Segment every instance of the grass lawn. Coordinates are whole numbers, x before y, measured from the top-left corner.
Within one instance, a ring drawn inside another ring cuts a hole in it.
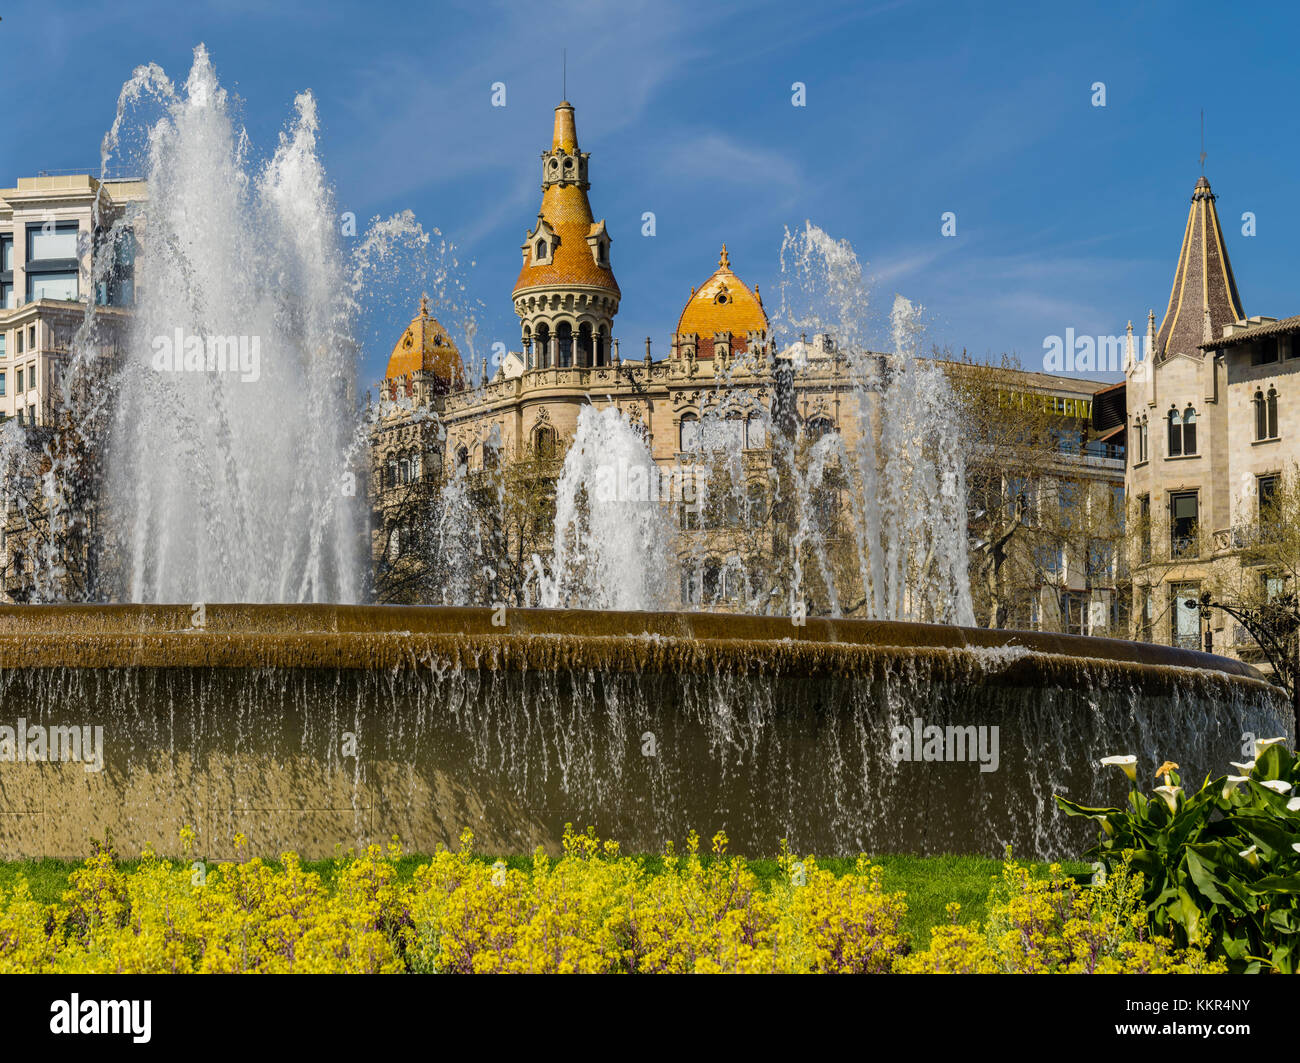
[[[1002,860],[980,856],[947,855],[928,857],[908,855],[884,855],[872,859],[884,869],[884,884],[887,892],[904,891],[907,895],[908,914],[905,925],[916,948],[924,948],[929,942],[931,927],[947,923],[945,905],[954,900],[962,905],[960,922],[983,921],[987,895],[994,879],[1001,874]],[[42,903],[59,902],[78,863],[55,860],[0,862],[0,889],[10,888],[20,875],[27,878],[34,898]],[[761,881],[770,881],[780,872],[776,859],[751,859],[750,867]],[[410,854],[399,859],[399,880],[409,880],[418,866],[428,858]],[[333,880],[336,865],[333,860],[305,862],[304,866],[319,873],[327,884]],[[839,874],[853,869],[854,859],[818,858],[818,865]],[[1067,874],[1086,877],[1090,872],[1087,863],[1068,861],[1062,863]],[[520,855],[506,858],[507,865],[523,869],[531,867],[532,856]],[[663,865],[658,856],[642,857],[648,871],[655,872]],[[139,861],[129,860],[120,863],[124,871],[133,868]],[[481,856],[488,863],[497,857]],[[1047,865],[1034,865],[1042,873]]]

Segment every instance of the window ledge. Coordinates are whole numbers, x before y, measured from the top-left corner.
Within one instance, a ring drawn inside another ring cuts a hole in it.
[[[1149,458],[1144,460],[1140,461],[1133,464],[1132,468],[1136,469],[1146,467],[1150,462]]]
[[[1194,454],[1188,454],[1173,456],[1166,456],[1164,460],[1170,461],[1194,460],[1202,457],[1198,452]]]
[[[1262,439],[1257,439],[1252,442],[1252,446],[1257,446],[1280,442],[1281,436],[1275,436]]]

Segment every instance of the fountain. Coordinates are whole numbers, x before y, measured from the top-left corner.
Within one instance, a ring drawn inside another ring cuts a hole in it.
[[[114,402],[103,495],[112,524],[124,530],[97,598],[130,603],[0,607],[0,858],[85,856],[92,839],[110,836],[122,852],[177,851],[180,827],[194,826],[204,857],[229,857],[237,832],[260,854],[293,849],[310,858],[396,836],[425,852],[471,828],[489,851],[554,848],[567,821],[619,839],[626,851],[654,851],[692,829],[726,829],[735,850],[770,854],[781,841],[823,854],[894,851],[1074,856],[1090,839],[1052,807],[1053,792],[1101,805],[1118,795],[1095,761],[1114,752],[1179,760],[1188,779],[1223,769],[1249,735],[1291,733],[1289,707],[1249,666],[1195,652],[1109,640],[974,628],[965,578],[964,488],[951,394],[918,349],[919,311],[901,298],[893,307],[894,357],[864,354],[862,273],[850,249],[811,227],[789,238],[782,326],[835,329],[867,433],[854,445],[783,425],[778,411],[744,409],[777,450],[773,498],[751,499],[729,439],[745,394],[723,378],[701,418],[697,454],[712,502],[739,514],[779,506],[794,531],[779,553],[737,552],[730,572],[742,612],[682,611],[680,558],[691,554],[645,486],[656,473],[639,431],[612,408],[584,410],[558,482],[554,551],[532,559],[531,608],[470,599],[494,545],[478,526],[464,469],[453,469],[436,502],[437,607],[365,606],[362,493],[342,491],[366,435],[353,402],[357,285],[332,233],[333,208],[314,144],[314,102],[306,95],[271,161],[255,175],[205,51],[180,91],[156,67],[141,69],[123,92],[123,106],[149,96],[164,112],[146,136],[152,197],[140,248],[141,301],[124,365],[107,389]],[[832,556],[823,497],[833,486],[856,516],[847,559]],[[824,592],[829,616],[805,618],[793,605]],[[44,573],[37,599],[49,602],[59,581]],[[838,595],[840,570],[849,572],[852,602]],[[120,116],[107,146],[128,134]]]

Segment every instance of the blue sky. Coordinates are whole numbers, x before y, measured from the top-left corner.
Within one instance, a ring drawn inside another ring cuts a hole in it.
[[[99,142],[112,120],[118,89],[137,64],[153,61],[183,80],[195,44],[205,42],[224,85],[238,95],[253,144],[268,152],[291,114],[294,93],[310,87],[319,100],[322,151],[340,206],[363,219],[407,209],[458,244],[465,288],[483,304],[478,341],[519,343],[509,293],[519,267],[519,245],[539,206],[538,153],[549,144],[552,110],[560,97],[560,49],[568,48],[568,85],[583,149],[591,152],[592,208],[608,222],[623,300],[615,328],[625,352],[641,352],[648,334],[660,357],[691,288],[712,273],[723,240],[741,277],[775,293],[783,228],[810,220],[852,243],[875,281],[875,306],[886,312],[895,291],[926,305],[929,340],[983,357],[1014,352],[1028,369],[1041,365],[1045,335],[1115,335],[1165,308],[1200,151],[1200,109],[1206,114],[1206,161],[1247,314],[1300,313],[1296,176],[1300,171],[1296,67],[1290,48],[1300,16],[1284,7],[1254,12],[1201,3],[1100,4],[790,3],[274,3],[233,0],[219,3],[33,3],[0,9],[0,55],[13,106],[0,124],[0,185],[44,169],[98,168]],[[426,279],[410,276],[397,303],[378,306],[368,336],[364,380],[376,378]],[[508,106],[490,107],[490,86],[506,82]],[[957,213],[957,236],[940,235],[944,211]],[[807,85],[807,107],[790,105],[795,80]],[[646,210],[658,217],[654,238],[639,235]],[[1240,235],[1244,211],[1256,214],[1257,235]],[[1106,107],[1091,105],[1096,81],[1106,83]]]

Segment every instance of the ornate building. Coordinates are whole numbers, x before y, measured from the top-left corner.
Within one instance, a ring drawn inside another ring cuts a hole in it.
[[[1224,599],[1251,594],[1250,584],[1268,580],[1273,574],[1254,565],[1265,509],[1283,474],[1293,468],[1300,452],[1300,318],[1247,317],[1235,280],[1210,184],[1203,175],[1195,184],[1166,312],[1158,330],[1149,313],[1145,352],[1131,346],[1117,411],[1129,440],[1126,487],[1138,537],[1134,571],[1134,637],[1192,648],[1210,644],[1215,651],[1260,661],[1250,634],[1225,613],[1186,605],[1207,589]]]
[[[806,336],[778,350],[760,293],[735,272],[725,245],[712,273],[689,292],[664,359],[653,360],[649,337],[642,352],[625,358],[614,330],[621,294],[614,272],[611,234],[590,208],[590,156],[579,148],[573,107],[566,101],[556,107],[551,147],[542,154],[541,207],[521,246],[522,263],[511,297],[521,328],[521,350],[509,353],[490,380],[469,388],[455,346],[422,301],[421,310],[394,347],[375,408],[372,450],[373,542],[379,600],[465,603],[464,588],[477,580],[474,601],[524,604],[531,555],[550,546],[554,483],[583,407],[615,405],[640,430],[657,466],[666,471],[697,463],[702,431],[720,433],[734,490],[719,512],[678,497],[682,604],[691,607],[786,610],[773,587],[744,586],[736,574],[762,568],[746,559],[790,558],[792,534],[784,507],[794,492],[775,489],[789,446],[773,446],[778,433],[805,446],[834,431],[852,448],[860,438],[855,381],[845,356],[828,335]],[[995,495],[1037,495],[1059,479],[1084,479],[1111,491],[1122,482],[1122,455],[1082,449],[1096,383],[952,363],[963,379],[992,374],[984,393],[991,407],[1008,387],[1073,430],[1059,434],[1051,463],[1037,462],[1033,483],[997,474]],[[1117,605],[1114,567],[1102,581],[1084,579],[1081,546],[1074,564],[1064,563],[1039,579],[1040,596],[1012,617],[1028,626],[1113,631]],[[499,496],[506,475],[524,504],[465,541],[461,519],[426,520],[431,500],[440,494]],[[842,560],[832,548],[827,563],[838,585],[844,564],[840,608],[849,615],[864,604],[862,589],[852,587],[853,548],[844,535]],[[832,478],[818,488],[830,497],[809,501],[825,512],[834,544],[834,514],[843,504]],[[891,355],[868,355],[868,369],[885,387]],[[451,555],[474,557],[475,572],[449,571]],[[989,410],[990,420],[1005,421],[1005,411]]]

